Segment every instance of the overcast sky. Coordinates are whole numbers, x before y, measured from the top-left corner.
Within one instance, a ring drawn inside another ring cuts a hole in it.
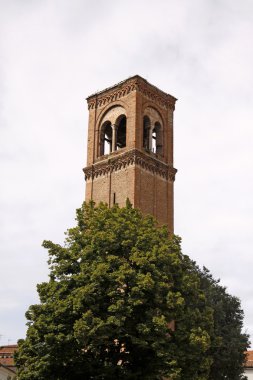
[[[164,91],[178,98],[175,114],[175,166],[178,170],[175,185],[175,232],[183,238],[183,251],[199,264],[208,267],[216,278],[220,278],[230,293],[239,297],[245,312],[245,330],[253,336],[253,303],[252,290],[253,256],[253,172],[252,168],[253,152],[253,48],[253,0],[104,0],[0,0],[0,170],[1,175],[0,208],[0,344],[13,343],[25,336],[26,327],[24,314],[30,304],[37,303],[36,284],[48,279],[47,251],[40,247],[44,238],[62,244],[65,230],[74,225],[75,210],[83,202],[85,185],[82,170],[86,162],[87,125],[88,115],[85,97],[136,74],[140,75]]]

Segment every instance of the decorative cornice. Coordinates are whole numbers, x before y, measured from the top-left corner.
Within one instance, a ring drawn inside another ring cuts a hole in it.
[[[87,98],[88,105],[88,109],[93,109],[96,107],[101,107],[120,99],[127,95],[133,91],[138,91],[150,100],[158,103],[161,107],[166,108],[175,109],[175,103],[177,99],[170,95],[162,91],[156,87],[140,76],[136,75],[114,86],[92,95]]]
[[[177,170],[171,165],[166,164],[156,158],[151,156],[151,154],[146,154],[136,149],[131,150],[123,153],[114,157],[105,158],[102,160],[94,164],[83,169],[85,176],[85,180],[89,180],[101,176],[103,176],[131,165],[136,165],[140,167],[164,178],[167,180],[174,181]]]

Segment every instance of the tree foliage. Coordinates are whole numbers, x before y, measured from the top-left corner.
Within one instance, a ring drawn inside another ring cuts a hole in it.
[[[192,261],[181,253],[180,240],[177,236],[169,238],[165,228],[158,228],[152,217],[145,217],[128,203],[123,209],[116,205],[110,209],[102,203],[97,208],[93,203],[85,204],[77,212],[77,226],[67,231],[64,247],[45,240],[43,246],[48,249],[50,274],[49,281],[38,285],[40,304],[30,306],[26,314],[28,321],[27,338],[19,341],[19,350],[16,358],[19,380],[25,380],[137,379],[152,380],[165,378],[190,380],[225,379],[240,379],[240,370],[242,366],[243,352],[247,344],[247,337],[241,334],[242,313],[237,299],[229,296],[207,272],[201,272]],[[238,349],[230,349],[234,356],[235,375],[227,376],[230,372],[222,372],[221,377],[215,377],[220,365],[229,367],[226,355],[222,355],[228,343],[239,344]],[[236,330],[234,341],[230,329],[234,326]],[[223,324],[226,319],[228,328],[224,328]],[[172,329],[175,320],[177,329]]]
[[[209,380],[220,380],[227,379],[232,380],[247,379],[243,374],[244,370],[245,352],[249,345],[249,335],[242,333],[244,313],[241,308],[240,302],[238,298],[230,295],[226,290],[226,288],[220,285],[220,281],[213,278],[209,271],[205,267],[201,271],[197,266],[201,281],[201,287],[205,292],[207,303],[213,310],[214,328],[212,340],[212,344],[210,349],[213,360],[210,370]]]

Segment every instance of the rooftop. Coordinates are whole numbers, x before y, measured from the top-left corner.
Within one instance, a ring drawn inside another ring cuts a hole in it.
[[[12,353],[12,354],[17,350],[18,346],[17,344],[13,345],[0,346],[0,356],[4,353]]]
[[[8,345],[4,346],[0,346],[0,365],[2,365],[10,368],[15,367],[14,360],[14,354],[16,350],[17,352],[18,346],[19,345]]]
[[[246,368],[253,368],[253,350],[249,350],[248,352],[247,350],[247,359],[245,365]]]
[[[157,87],[150,83],[145,79],[139,75],[134,75],[112,86],[108,87],[105,89],[97,92],[87,97],[87,101],[89,101],[91,98],[96,97],[103,94],[107,92],[115,89],[119,87],[122,87],[129,82],[133,80],[134,80],[146,83],[147,85],[151,87],[155,90],[159,92],[161,95],[171,97],[169,98],[174,99],[174,101],[178,100],[176,98],[169,94],[168,94],[161,90]]]

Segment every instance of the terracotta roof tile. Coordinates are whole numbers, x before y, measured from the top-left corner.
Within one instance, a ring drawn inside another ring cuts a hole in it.
[[[8,345],[4,346],[0,346],[0,354],[3,353],[13,353],[17,350],[18,346],[19,345]]]
[[[246,352],[247,356],[246,363],[245,362],[245,367],[249,368],[253,368],[253,350],[250,350]]]
[[[13,366],[12,370],[14,369],[15,371],[14,356],[14,352],[17,351],[18,347],[17,345],[9,345],[5,346],[0,346],[0,365],[1,365],[12,368]]]

